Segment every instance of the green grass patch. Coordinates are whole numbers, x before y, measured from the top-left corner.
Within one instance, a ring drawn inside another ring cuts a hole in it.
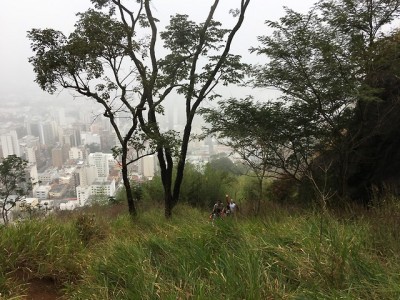
[[[399,242],[394,235],[377,236],[376,223],[365,217],[350,222],[327,216],[321,217],[312,213],[290,214],[284,212],[274,211],[275,216],[217,220],[214,225],[209,222],[207,213],[184,206],[178,206],[171,221],[164,218],[161,210],[147,211],[134,220],[124,214],[109,219],[103,218],[99,219],[97,214],[80,214],[62,221],[51,219],[27,222],[1,229],[0,246],[0,257],[4,263],[0,268],[0,289],[12,296],[18,296],[19,290],[14,288],[12,273],[16,270],[24,270],[32,277],[49,277],[57,279],[67,299],[390,299],[400,298],[398,258],[388,248],[384,253],[377,248],[385,238],[392,250],[398,249]]]

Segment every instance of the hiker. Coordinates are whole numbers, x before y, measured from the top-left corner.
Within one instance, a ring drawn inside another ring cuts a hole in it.
[[[230,213],[233,214],[238,210],[238,206],[237,205],[233,199],[232,198],[229,205],[230,209]]]
[[[227,193],[225,197],[226,205],[223,210],[223,215],[225,216],[229,216],[231,214],[230,205],[231,201],[229,196]]]
[[[221,201],[219,199],[215,204],[211,213],[210,218],[212,218],[212,220],[213,220],[221,216],[223,209],[223,205]]]

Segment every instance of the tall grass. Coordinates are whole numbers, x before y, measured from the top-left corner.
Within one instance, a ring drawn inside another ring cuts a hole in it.
[[[85,266],[81,256],[89,254],[84,252],[84,245],[73,222],[60,224],[54,219],[50,218],[45,220],[32,220],[16,224],[2,229],[0,237],[0,291],[3,296],[9,294],[24,290],[24,285],[18,285],[17,278],[25,280],[32,278],[47,278],[52,280],[57,283],[61,283],[74,280],[82,271]]]
[[[275,209],[265,218],[234,218],[219,220],[212,225],[208,220],[206,213],[179,205],[172,220],[164,220],[161,210],[144,212],[134,222],[126,215],[121,215],[107,221],[94,221],[81,216],[58,223],[54,220],[30,222],[3,230],[0,240],[2,260],[8,260],[5,268],[0,267],[0,288],[10,286],[9,272],[16,268],[26,268],[37,276],[50,276],[62,278],[62,285],[67,299],[396,299],[400,297],[398,259],[388,251],[378,251],[376,223],[372,224],[364,218],[350,222],[340,220],[330,216],[324,216],[324,225],[320,239],[320,216],[313,213],[289,213]],[[387,243],[394,251],[400,243],[393,234],[379,239],[388,239]],[[36,237],[32,237],[33,232],[40,232]]]

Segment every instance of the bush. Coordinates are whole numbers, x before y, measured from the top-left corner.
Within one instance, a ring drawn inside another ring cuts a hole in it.
[[[298,182],[297,182],[293,179],[289,177],[282,177],[271,182],[267,190],[267,194],[268,198],[274,201],[281,203],[288,203],[293,202],[294,199],[297,194]]]

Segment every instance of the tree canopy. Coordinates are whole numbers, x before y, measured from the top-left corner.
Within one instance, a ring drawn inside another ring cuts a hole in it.
[[[183,176],[188,144],[190,140],[192,123],[199,106],[204,99],[212,99],[216,97],[212,92],[218,84],[234,84],[243,79],[245,69],[238,56],[230,53],[231,44],[243,21],[250,0],[237,0],[236,21],[231,29],[223,29],[221,23],[213,18],[219,4],[219,0],[214,0],[204,21],[198,24],[185,15],[178,14],[172,17],[168,26],[159,34],[158,21],[153,14],[151,0],[140,0],[135,2],[111,0],[92,0],[94,8],[79,14],[79,19],[75,26],[75,31],[67,37],[62,32],[52,29],[33,29],[27,33],[36,56],[29,58],[36,74],[36,81],[42,89],[52,93],[61,88],[70,89],[81,95],[95,100],[104,109],[104,116],[108,118],[118,138],[119,144],[114,153],[120,157],[125,188],[130,212],[134,215],[136,211],[131,193],[127,165],[145,155],[156,153],[158,158],[164,190],[165,214],[169,217],[178,199]],[[162,130],[157,119],[165,111],[164,102],[169,97],[175,97],[174,91],[178,93],[185,103],[186,124],[180,139],[176,132]],[[156,45],[160,36],[167,54],[161,57],[157,51]],[[128,158],[129,148],[139,150],[132,159]],[[174,158],[177,159],[177,173],[173,181]]]
[[[274,31],[271,35],[259,37],[260,45],[250,50],[268,58],[268,63],[253,67],[251,84],[256,87],[274,87],[282,93],[280,99],[255,102],[250,99],[229,101],[221,105],[219,110],[206,110],[206,119],[213,125],[210,132],[217,132],[220,138],[228,139],[231,146],[239,153],[245,149],[243,157],[247,159],[256,157],[257,152],[265,153],[265,159],[258,159],[260,167],[266,165],[269,172],[287,173],[302,181],[309,172],[317,172],[319,164],[330,165],[328,177],[340,196],[345,197],[351,194],[350,190],[354,185],[353,179],[360,179],[359,174],[365,171],[367,165],[370,171],[357,185],[370,186],[373,166],[382,163],[383,145],[396,143],[394,139],[377,142],[377,138],[388,137],[382,126],[385,117],[392,116],[390,120],[397,119],[390,112],[396,110],[398,100],[396,95],[398,67],[387,68],[390,63],[397,67],[398,54],[389,50],[398,36],[386,30],[400,13],[400,1],[321,0],[315,4],[309,12],[302,14],[287,8],[285,16],[276,21],[265,22]],[[389,132],[398,132],[393,122]],[[369,151],[372,145],[376,145],[373,156]],[[383,110],[382,100],[387,104]]]

